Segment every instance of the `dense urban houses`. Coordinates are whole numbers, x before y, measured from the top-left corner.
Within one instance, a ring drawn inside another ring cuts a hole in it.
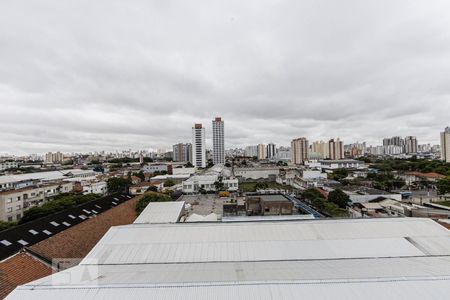
[[[201,168],[205,168],[206,166],[206,157],[205,134],[205,128],[199,122],[192,127],[192,162],[195,167]]]
[[[212,122],[213,138],[213,163],[216,164],[224,164],[225,162],[225,150],[224,129],[224,122],[220,117],[216,117]]]
[[[440,135],[441,143],[441,159],[446,162],[450,162],[450,127],[446,127],[443,133],[442,131]]]
[[[308,140],[306,138],[302,137],[303,138],[299,138],[292,140],[291,145],[291,162],[294,164],[302,164],[306,161],[308,160],[309,146]]]

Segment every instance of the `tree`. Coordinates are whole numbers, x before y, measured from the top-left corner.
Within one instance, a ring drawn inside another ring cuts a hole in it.
[[[130,185],[131,185],[131,178],[121,178],[112,177],[107,180],[107,189],[109,193],[112,193],[125,192]]]
[[[346,169],[340,168],[342,169],[338,169],[334,170],[330,177],[331,179],[339,181],[346,178],[349,174],[349,171]]]
[[[194,167],[192,163],[191,162],[187,162],[185,166],[186,168],[190,168]]]
[[[268,188],[268,184],[266,183],[257,183],[255,186],[255,191],[258,190],[263,190]]]
[[[341,208],[346,208],[351,201],[348,195],[343,192],[342,190],[338,189],[335,190],[330,192],[328,196],[328,201],[333,203],[340,207]]]
[[[168,179],[164,182],[164,186],[167,187],[171,187],[175,185],[175,183],[172,179]]]
[[[443,195],[449,193],[450,193],[450,176],[445,177],[447,178],[442,179],[437,182],[437,186],[439,194]]]
[[[145,181],[145,176],[143,171],[141,169],[141,171],[133,173],[133,176],[139,177],[141,180],[141,181]]]
[[[88,194],[84,195],[80,194],[61,194],[53,199],[53,200],[42,205],[33,207],[25,211],[23,216],[18,223],[21,224],[37,219],[44,217],[51,214],[57,213],[80,204],[88,202],[98,198],[101,196],[94,194]]]
[[[148,186],[150,187],[146,190],[148,191],[157,192],[158,190],[159,189],[155,186]]]
[[[145,208],[151,202],[165,202],[173,200],[168,196],[164,194],[156,193],[152,193],[146,195],[139,200],[136,205],[136,211],[138,216]]]

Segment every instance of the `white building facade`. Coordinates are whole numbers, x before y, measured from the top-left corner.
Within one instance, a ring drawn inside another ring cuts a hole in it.
[[[195,124],[193,128],[192,129],[192,163],[195,167],[200,168],[205,168],[206,166],[206,159],[205,136],[205,128],[201,125],[203,124]]]

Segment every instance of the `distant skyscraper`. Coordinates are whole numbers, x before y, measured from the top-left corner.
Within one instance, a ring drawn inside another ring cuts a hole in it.
[[[343,142],[339,140],[339,138],[335,139],[337,140],[331,139],[328,143],[328,148],[329,158],[333,160],[337,160],[345,158],[344,157],[344,149]]]
[[[244,152],[245,156],[250,157],[257,157],[258,155],[258,147],[257,145],[253,145],[251,146],[246,146]]]
[[[202,124],[195,124],[193,128],[192,129],[192,164],[196,167],[201,168],[205,168],[206,166],[206,159],[205,136],[205,128],[203,128]]]
[[[416,154],[418,151],[418,145],[416,137],[412,136],[407,136],[405,139],[404,145],[405,153],[408,154]]]
[[[269,143],[266,147],[266,158],[271,159],[273,159],[275,157],[276,153],[276,145],[273,143]]]
[[[224,164],[225,162],[225,157],[224,126],[224,122],[220,117],[216,117],[212,122],[213,136],[213,160],[214,164]]]
[[[257,157],[260,161],[261,160],[266,158],[266,148],[264,144],[258,144],[257,149]]]
[[[445,132],[441,132],[441,148],[440,146],[441,154],[441,159],[446,162],[450,162],[450,127],[446,127],[444,131]]]
[[[60,152],[52,153],[53,152],[49,152],[45,154],[44,162],[47,163],[62,163],[64,159],[64,155]]]
[[[192,144],[188,143],[184,144],[185,143],[179,143],[175,145],[173,145],[173,161],[176,162],[191,162],[192,164]]]
[[[307,139],[303,137],[304,138],[299,138],[292,140],[291,145],[291,162],[295,164],[302,164],[306,161],[308,160],[308,156],[309,146],[308,141]]]

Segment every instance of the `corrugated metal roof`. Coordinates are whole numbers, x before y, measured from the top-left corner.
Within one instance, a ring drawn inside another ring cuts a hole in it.
[[[63,299],[67,300],[90,299],[102,300],[145,299],[192,299],[199,300],[206,299],[211,300],[246,299],[278,300],[291,299],[310,299],[333,300],[340,299],[391,300],[406,299],[410,300],[437,299],[447,299],[450,292],[450,281],[449,277],[430,279],[394,279],[383,281],[348,281],[326,282],[321,281],[311,282],[298,282],[294,281],[284,282],[257,282],[221,284],[195,284],[185,285],[181,284],[164,286],[133,285],[115,286],[83,286],[60,289],[39,289],[21,288],[13,292],[7,299],[11,300],[20,299]]]
[[[277,221],[260,222],[216,223],[137,224],[112,228],[79,266],[18,288],[8,299],[122,299],[299,299],[405,299],[446,299],[450,291],[450,232],[431,220],[411,218],[386,219]]]
[[[177,223],[182,213],[183,215],[185,202],[183,201],[171,201],[169,202],[150,202],[147,206],[133,223],[138,224],[165,223]]]

